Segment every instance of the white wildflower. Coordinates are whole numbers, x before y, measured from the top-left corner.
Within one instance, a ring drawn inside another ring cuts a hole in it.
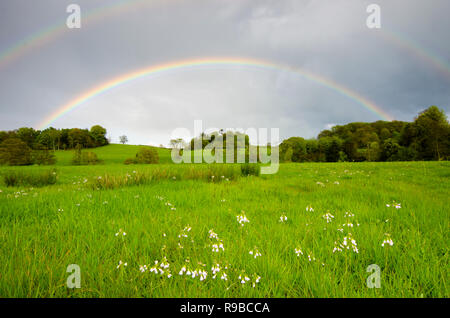
[[[385,237],[382,244],[381,245],[383,248],[386,245],[393,246],[394,244],[394,243],[390,235],[391,234],[385,233]]]
[[[240,215],[236,216],[238,223],[242,226],[246,225],[244,224],[250,222],[247,218],[243,210],[242,213]]]
[[[334,217],[331,213],[327,212],[326,214],[322,216],[326,221],[328,223],[332,222],[332,220]]]

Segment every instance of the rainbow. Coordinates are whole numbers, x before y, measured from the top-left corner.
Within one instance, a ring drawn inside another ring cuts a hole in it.
[[[425,48],[421,46],[416,42],[402,34],[387,29],[379,33],[380,36],[395,46],[399,47],[421,60],[426,64],[433,66],[433,68],[440,72],[445,78],[450,78],[450,64],[430,51]]]
[[[0,52],[0,71],[15,60],[41,46],[56,39],[68,31],[65,20],[38,31],[23,39],[15,44]],[[405,36],[384,27],[376,32],[385,39],[396,46],[401,48],[422,60],[425,64],[430,65],[443,74],[446,78],[450,78],[450,64],[436,55]],[[156,0],[118,0],[114,2],[110,2],[106,5],[94,9],[87,12],[82,11],[82,25],[89,25],[108,17],[119,14],[122,14],[128,10],[135,9],[140,6],[156,5]],[[176,0],[166,1],[160,3],[175,3]]]
[[[328,88],[356,102],[373,113],[385,120],[390,121],[394,119],[380,107],[373,102],[348,88],[341,85],[332,80],[299,68],[270,62],[262,60],[246,58],[219,57],[217,58],[211,58],[191,59],[150,66],[145,68],[126,73],[98,85],[82,93],[64,105],[48,116],[38,125],[39,129],[43,129],[47,127],[55,121],[82,104],[96,97],[125,83],[141,78],[166,72],[172,70],[176,70],[189,69],[201,67],[228,66],[235,66],[261,68],[272,70],[279,70],[291,72],[299,75],[305,78]]]
[[[67,32],[74,31],[67,28],[66,21],[65,19],[31,34],[13,45],[2,51],[0,51],[0,70],[19,58],[46,44],[55,40]],[[86,24],[88,25],[113,15],[122,13],[129,9],[133,9],[140,5],[145,5],[154,4],[153,1],[143,0],[119,0],[104,6],[99,7],[86,12],[84,12],[82,7],[82,29]]]

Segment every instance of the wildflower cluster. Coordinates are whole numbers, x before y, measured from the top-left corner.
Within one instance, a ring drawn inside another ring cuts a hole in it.
[[[211,245],[213,253],[214,252],[219,252],[220,250],[224,251],[224,246],[222,240],[220,240],[217,234],[212,229],[207,233],[209,233],[209,237],[212,242]]]
[[[238,278],[241,284],[243,285],[249,282],[251,283],[253,288],[257,287],[256,286],[260,281],[261,277],[255,273],[255,274],[252,275],[252,278],[251,278],[244,272],[240,274]]]
[[[178,236],[180,238],[184,238],[182,237],[187,238],[188,236],[188,234],[191,230],[191,228],[188,224],[181,232]]]
[[[125,232],[120,228],[118,232],[116,233],[115,234],[116,237],[120,235],[121,236],[125,236],[128,234]]]
[[[344,237],[342,242],[341,243],[335,242],[335,246],[333,250],[333,253],[337,252],[341,252],[346,250],[350,250],[354,252],[355,253],[359,253],[356,240],[353,237],[351,233],[348,233],[348,235]]]
[[[294,250],[298,258],[300,255],[304,255],[302,250],[300,249],[302,248],[297,247],[299,248],[295,248]]]
[[[386,207],[392,207],[396,209],[400,209],[401,207],[401,203],[398,203],[394,201],[390,204],[386,204]]]
[[[308,261],[310,262],[312,261],[316,261],[316,258],[314,257],[312,252],[310,251],[307,256],[308,257]]]
[[[176,209],[175,205],[174,207],[172,203],[168,202],[167,202],[164,204],[170,208],[170,210],[175,211]]]
[[[200,268],[194,269],[196,270],[190,270],[186,265],[182,267],[179,273],[180,276],[185,275],[191,277],[192,279],[196,279],[194,278],[199,277],[199,280],[202,281],[206,280],[208,273],[207,271]]]
[[[224,247],[222,242],[218,243],[215,243],[211,245],[213,253],[214,252],[219,252],[219,250],[220,250],[224,251]]]
[[[243,212],[242,210],[240,215],[236,216],[238,223],[242,226],[246,225],[244,224],[250,222],[247,218],[244,211]]]
[[[121,261],[123,260],[119,260],[119,262],[116,268],[118,269],[123,266],[124,267],[126,267],[128,265],[126,261],[125,263],[123,262]]]
[[[156,261],[155,259],[154,266],[149,269],[148,272],[154,272],[152,273],[161,275],[166,275],[167,278],[171,278],[172,276],[170,269],[169,270],[170,265],[166,257],[163,257],[163,258],[160,263],[157,259]],[[140,271],[143,272],[147,271],[148,268],[147,265],[143,265],[141,266],[140,267]]]
[[[327,223],[331,223],[332,221],[333,218],[334,220],[334,216],[330,213],[328,212],[322,216],[326,221]]]
[[[385,237],[382,244],[381,245],[383,248],[386,245],[393,246],[394,244],[394,243],[390,235],[391,234],[385,233]]]
[[[354,217],[355,215],[352,213],[348,211],[347,211],[343,217],[349,219],[345,222],[347,223],[342,224],[342,227],[353,228],[354,226],[354,225],[350,219]],[[358,226],[361,224],[357,223],[356,222],[356,226]],[[343,232],[342,230],[341,232]]]
[[[238,275],[240,276],[238,277],[241,284],[245,284],[248,281],[250,281],[250,279],[247,275],[243,274],[240,274],[242,275]]]
[[[279,222],[283,223],[287,221],[287,216],[284,214],[283,213],[280,217]]]
[[[211,277],[214,279],[216,278],[218,274],[222,271],[221,276],[220,274],[220,279],[223,280],[227,281],[228,280],[228,276],[225,271],[222,270],[220,266],[220,264],[216,263],[216,264],[212,266],[211,271],[213,276]],[[224,268],[225,270],[229,268],[226,265]]]
[[[249,251],[249,253],[251,256],[252,254],[255,259],[258,257],[262,256],[262,254],[260,253],[256,247],[255,246],[254,250]]]

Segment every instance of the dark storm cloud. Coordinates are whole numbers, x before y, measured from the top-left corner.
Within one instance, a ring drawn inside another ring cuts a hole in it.
[[[377,1],[382,11],[382,30],[369,30],[366,26],[366,7],[373,1],[282,1],[236,1],[194,0],[148,1],[144,5],[130,6],[97,20],[83,19],[91,10],[110,5],[113,1],[14,0],[0,2],[0,53],[32,34],[65,21],[67,4],[76,3],[82,7],[82,29],[68,31],[37,46],[0,68],[0,129],[12,129],[24,126],[37,126],[44,118],[81,93],[107,80],[140,68],[178,60],[215,56],[258,58],[302,68],[331,79],[373,101],[396,119],[411,121],[418,112],[434,103],[449,113],[450,97],[450,76],[428,58],[398,42],[389,42],[380,32],[396,32],[449,63],[450,49],[447,32],[450,23],[446,16],[450,8],[449,1]],[[169,72],[156,77],[144,78],[121,86],[89,101],[53,123],[55,127],[87,127],[99,123],[107,127],[115,142],[120,134],[127,134],[131,143],[167,143],[172,130],[177,127],[193,128],[193,119],[203,119],[205,127],[236,128],[261,127],[279,127],[282,138],[293,136],[313,137],[328,125],[357,121],[374,121],[381,118],[354,101],[331,90],[289,72],[263,69],[218,67],[185,71]]]

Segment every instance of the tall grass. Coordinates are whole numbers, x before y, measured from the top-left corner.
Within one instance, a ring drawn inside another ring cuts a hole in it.
[[[259,176],[260,174],[260,165],[255,163],[254,164],[248,163],[246,163],[241,165],[241,171],[242,175],[247,176],[253,175],[254,176]]]
[[[197,180],[216,183],[237,180],[242,173],[238,165],[213,164],[211,165],[196,165],[170,166],[156,167],[150,170],[134,170],[123,175],[120,175],[108,173],[95,177],[91,185],[93,189],[113,189],[128,186],[144,185],[153,183],[164,180]],[[137,169],[138,165],[133,167]]]
[[[57,180],[57,176],[56,169],[49,169],[51,170],[39,171],[35,171],[31,170],[27,171],[22,171],[12,170],[4,172],[3,177],[4,182],[7,187],[28,186],[40,187],[55,184]]]
[[[129,166],[115,164],[94,166],[59,167],[57,186],[29,189],[0,187],[0,297],[310,297],[449,297],[449,216],[450,166],[447,162],[282,164],[277,174],[258,177],[242,177],[241,165],[149,165]],[[81,270],[81,289],[68,289],[66,283],[69,275],[66,271],[69,264],[78,264]],[[372,263],[380,266],[381,288],[368,288],[366,281],[369,276],[367,269]],[[359,253],[348,250],[332,252],[350,234],[356,240]],[[149,269],[165,257],[170,266],[163,274],[140,270],[144,264]],[[209,272],[206,279],[178,274],[184,266]],[[112,190],[100,191],[87,185],[104,176],[120,180],[103,183]],[[12,170],[20,172],[43,171],[40,167],[1,168],[0,173]],[[221,270],[214,280],[211,268],[218,264]],[[394,245],[381,246],[388,233]],[[239,275],[246,275],[252,280],[242,285]],[[251,286],[256,276],[262,277],[256,287]],[[240,224],[239,218],[244,215],[250,222]],[[225,247],[216,252],[213,244],[221,244]],[[220,275],[226,272],[229,280],[222,280]],[[400,209],[395,208],[394,203],[402,205]],[[255,258],[256,250],[262,254]]]

